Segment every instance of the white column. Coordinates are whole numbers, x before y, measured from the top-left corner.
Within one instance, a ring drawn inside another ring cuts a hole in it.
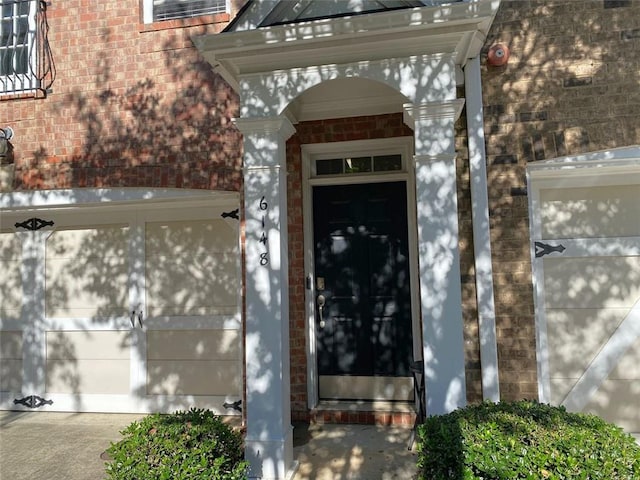
[[[479,56],[467,62],[464,70],[465,76],[466,108],[469,158],[470,166],[473,234],[477,299],[483,398],[497,403],[500,399],[496,329],[490,232],[484,127],[483,120],[482,89]]]
[[[245,275],[246,329],[245,357],[246,361],[246,406],[247,432],[245,442],[245,454],[250,466],[249,478],[283,480],[293,468],[292,431],[290,413],[289,315],[288,292],[288,264],[285,141],[295,130],[285,117],[237,119],[236,124],[244,136],[244,184],[246,255]]]
[[[466,393],[460,267],[459,256],[454,124],[461,111],[465,100],[456,99],[430,103],[405,106],[406,117],[412,121],[415,138],[415,164],[421,307],[423,334],[423,357],[425,377],[426,413],[430,415],[447,413],[466,405]]]

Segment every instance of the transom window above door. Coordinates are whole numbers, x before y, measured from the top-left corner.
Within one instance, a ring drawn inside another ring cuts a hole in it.
[[[325,183],[350,181],[345,178],[359,178],[357,182],[366,181],[366,177],[377,177],[403,179],[410,168],[409,160],[413,153],[413,137],[401,137],[312,144],[302,144],[303,168],[303,175],[314,183]]]
[[[319,176],[326,175],[335,175],[382,172],[402,171],[402,156],[399,154],[392,155],[363,156],[343,158],[323,159],[319,159],[315,161],[315,174]]]

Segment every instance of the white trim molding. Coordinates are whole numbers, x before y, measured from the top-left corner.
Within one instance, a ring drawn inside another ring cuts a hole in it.
[[[414,130],[416,121],[421,120],[451,119],[457,120],[460,116],[465,103],[465,99],[461,98],[438,102],[430,102],[416,105],[409,103],[403,105],[403,120],[406,125]]]
[[[248,74],[286,69],[296,67],[337,63],[350,63],[354,61],[404,57],[409,55],[447,53],[455,55],[457,64],[464,65],[467,59],[478,55],[482,44],[477,38],[485,39],[500,4],[500,0],[474,0],[441,5],[388,11],[362,15],[328,18],[260,28],[255,28],[276,4],[255,1],[254,11],[249,11],[244,23],[241,18],[232,32],[196,36],[191,39],[205,59],[233,86],[237,86],[241,77]]]
[[[16,211],[43,209],[74,209],[92,207],[120,208],[130,205],[135,204],[137,208],[165,206],[169,203],[180,202],[180,206],[186,203],[203,205],[222,204],[233,202],[239,202],[239,192],[200,190],[177,189],[131,188],[78,188],[70,189],[27,191],[17,191],[5,193],[0,193],[0,210],[4,213]]]
[[[483,398],[496,402],[500,400],[499,370],[497,346],[495,304],[494,297],[491,241],[489,215],[486,158],[482,100],[482,89],[479,56],[466,63],[465,70],[466,110],[471,194],[476,295],[477,299],[482,384]]]

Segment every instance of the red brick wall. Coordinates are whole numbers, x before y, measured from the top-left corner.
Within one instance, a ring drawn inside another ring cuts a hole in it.
[[[50,30],[49,38],[57,71],[53,91],[44,98],[0,97],[0,119],[16,131],[13,139],[15,166],[14,189],[41,189],[79,187],[172,187],[238,190],[241,184],[240,136],[229,120],[238,113],[238,97],[199,56],[190,39],[194,35],[219,32],[229,20],[229,15],[217,15],[188,20],[142,25],[138,0],[107,0],[98,2],[83,0],[57,0],[48,9]]]
[[[501,393],[503,399],[537,398],[534,313],[532,288],[525,172],[527,163],[572,154],[636,144],[640,142],[640,2],[633,0],[593,0],[575,1],[555,0],[503,1],[486,43],[485,50],[495,43],[504,43],[510,48],[511,57],[506,67],[483,67],[483,83],[492,243]]]

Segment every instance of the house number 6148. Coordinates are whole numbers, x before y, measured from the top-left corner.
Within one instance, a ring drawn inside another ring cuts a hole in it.
[[[259,262],[261,266],[266,266],[269,262],[266,231],[265,227],[266,213],[268,209],[268,204],[266,201],[264,196],[262,196],[259,202],[259,208],[262,212],[262,229],[260,237],[259,242],[263,244],[265,251],[260,254],[260,260]]]

